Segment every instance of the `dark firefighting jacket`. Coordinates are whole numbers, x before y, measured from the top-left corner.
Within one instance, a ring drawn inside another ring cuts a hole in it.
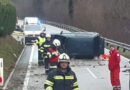
[[[63,73],[60,69],[59,67],[58,69],[54,70],[51,72],[49,74],[46,81],[44,86],[45,90],[79,90],[78,85],[77,79],[75,74],[69,67],[66,73]]]
[[[120,72],[120,54],[116,49],[114,50],[111,52],[110,51],[109,63],[108,67],[109,65],[109,70],[111,71],[115,70],[119,70]]]
[[[43,52],[43,58],[49,58],[50,56],[50,55],[49,51],[50,53],[49,49],[52,45],[51,41],[47,41],[41,45],[40,51]]]

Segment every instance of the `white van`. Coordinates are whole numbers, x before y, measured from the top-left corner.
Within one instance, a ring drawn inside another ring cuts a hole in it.
[[[41,32],[45,31],[45,26],[44,28],[43,24],[41,24],[40,20],[36,17],[25,17],[23,24],[23,31],[25,36],[24,41],[23,39],[24,44],[29,44],[34,43],[34,42],[38,36],[39,36]]]

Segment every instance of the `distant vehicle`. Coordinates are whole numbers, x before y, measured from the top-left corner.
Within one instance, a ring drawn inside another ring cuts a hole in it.
[[[61,42],[60,53],[66,52],[64,53],[66,53],[72,58],[87,58],[92,59],[96,56],[99,56],[104,53],[104,39],[102,39],[98,33],[92,32],[74,32],[70,33],[64,33],[60,35],[61,34],[56,34],[52,35],[52,40],[55,39],[59,39]]]
[[[23,32],[25,36],[24,40],[23,38],[23,43],[26,44],[30,44],[34,43],[36,38],[40,35],[41,32],[45,31],[46,28],[43,26],[43,23],[42,25],[39,19],[40,18],[34,17],[25,17],[23,24]]]

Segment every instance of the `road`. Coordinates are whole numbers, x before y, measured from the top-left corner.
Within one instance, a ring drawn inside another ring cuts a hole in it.
[[[37,57],[38,59],[37,51],[37,47],[35,46],[25,46],[24,52],[23,53],[18,63],[12,76],[9,81],[9,82],[5,88],[8,90],[44,90],[44,83],[46,79],[45,70],[43,66],[39,67],[37,64]],[[74,70],[76,74],[78,79],[79,85],[80,90],[112,90],[112,87],[110,81],[110,73],[107,66],[108,66],[108,61],[94,60],[78,60],[72,59],[71,61],[71,65],[73,72]],[[121,55],[122,62],[121,60],[121,74],[120,79],[121,77],[122,90],[129,90],[128,88],[129,80],[129,76],[128,72],[122,72],[122,71],[126,69],[126,68],[123,67],[126,65],[130,65],[127,61],[128,59],[122,56]],[[46,32],[49,33],[60,33],[61,31],[68,32],[68,31],[55,27],[49,25],[45,25],[47,30]],[[108,51],[109,50],[105,49],[105,53],[108,53]]]

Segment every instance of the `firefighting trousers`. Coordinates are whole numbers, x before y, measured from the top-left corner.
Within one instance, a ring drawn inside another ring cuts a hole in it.
[[[44,61],[45,65],[45,69],[48,70],[49,70],[49,59],[47,58],[46,57]]]
[[[42,52],[38,51],[38,65],[44,65],[43,61]]]
[[[111,78],[111,82],[112,86],[121,86],[120,83],[120,71],[118,70],[113,70],[115,71],[111,71],[110,74]]]

